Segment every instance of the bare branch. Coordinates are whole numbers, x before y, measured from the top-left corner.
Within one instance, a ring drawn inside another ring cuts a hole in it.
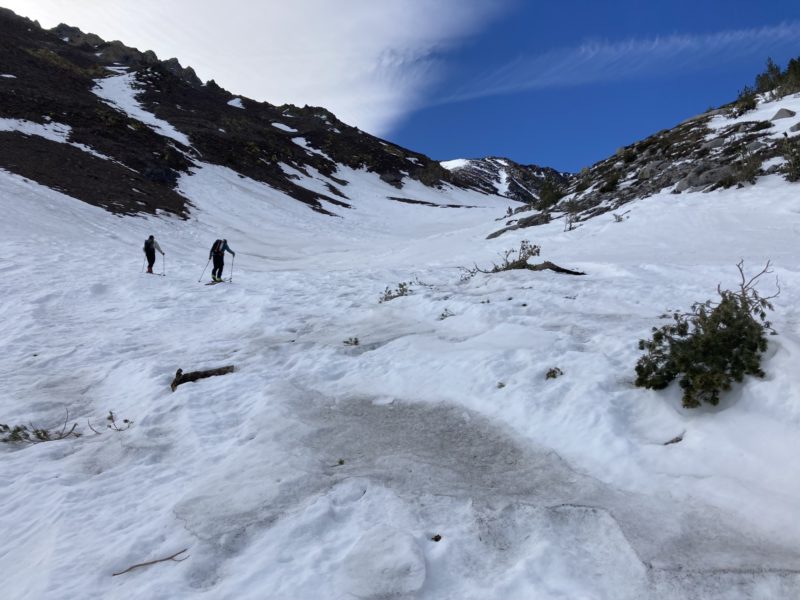
[[[740,258],[740,261],[736,265],[740,275],[741,281],[740,287],[743,289],[745,288],[745,284],[746,278],[744,274],[743,267],[744,260]]]
[[[176,558],[180,555],[188,551],[188,547],[181,550],[170,556],[150,561],[135,564],[122,571],[112,574],[112,576],[118,576],[129,572],[135,569],[163,562],[173,561],[174,562],[182,562],[188,558],[188,555],[182,558]]]
[[[750,279],[747,283],[743,285],[743,289],[751,289],[755,281],[765,274],[769,274],[773,272],[770,268],[771,264],[771,260],[768,260],[764,268],[760,272]],[[737,266],[740,271],[742,278],[743,283],[745,278],[742,268],[743,261],[741,259]]]
[[[81,435],[75,433],[75,430],[77,426],[77,423],[73,423],[73,425],[69,431],[64,434],[63,431],[59,438],[60,439],[61,439],[74,435],[75,437],[79,437]]]
[[[779,296],[781,292],[780,282],[778,277],[776,277],[775,286],[777,290],[776,293],[770,296],[763,297],[763,299],[768,301],[773,299]]]
[[[65,420],[60,432],[59,431],[58,437],[61,438],[65,437],[64,432],[66,431],[67,423],[69,419],[69,413],[68,409],[65,409],[66,414],[65,416]],[[75,425],[73,425],[72,431],[74,431],[75,427]]]

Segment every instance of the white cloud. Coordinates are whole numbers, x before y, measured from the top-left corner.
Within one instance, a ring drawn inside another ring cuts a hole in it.
[[[202,79],[213,79],[232,92],[277,104],[286,103],[320,105],[332,110],[341,119],[376,134],[385,134],[399,119],[419,105],[423,94],[440,74],[442,55],[466,36],[483,27],[506,1],[478,0],[272,0],[268,1],[238,0],[127,0],[4,0],[3,5],[50,28],[62,21],[108,40],[118,39],[141,50],[153,49],[161,59],[177,57],[184,66],[192,66]]]
[[[663,76],[678,72],[686,72],[733,63],[745,57],[766,57],[771,49],[782,46],[795,45],[800,37],[800,23],[787,23],[777,26],[743,30],[728,31],[703,35],[674,35],[645,39],[633,39],[620,42],[587,42],[577,47],[557,49],[537,56],[523,56],[507,63],[501,67],[474,79],[451,94],[444,95],[434,104],[442,104],[530,90],[622,80],[652,75]]]

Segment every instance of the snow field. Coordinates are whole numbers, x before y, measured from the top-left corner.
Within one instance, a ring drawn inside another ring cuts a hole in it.
[[[409,180],[400,192],[364,172],[340,169],[353,209],[324,204],[341,218],[322,217],[296,201],[220,167],[200,165],[180,185],[193,202],[192,219],[120,218],[0,171],[0,271],[3,283],[0,421],[56,426],[68,415],[85,437],[18,449],[1,447],[0,523],[7,542],[0,547],[0,568],[8,597],[102,598],[493,598],[580,599],[791,598],[800,594],[798,439],[798,245],[800,210],[794,189],[777,177],[763,178],[758,186],[709,194],[661,195],[634,204],[626,222],[599,217],[566,234],[559,222],[485,241],[509,201],[451,189],[432,190]],[[735,286],[739,258],[752,273],[771,257],[781,283],[763,381],[746,380],[714,408],[684,411],[676,387],[657,394],[632,388],[637,341],[668,312],[714,296],[715,285]],[[588,272],[586,277],[511,272],[459,282],[458,266],[486,265],[524,238],[543,246],[542,258]],[[98,82],[97,93],[118,108],[187,146],[190,140],[137,105],[132,76],[120,73]],[[233,283],[206,288],[197,282],[212,240],[226,236],[237,253]],[[138,248],[152,232],[167,252],[165,278],[142,275]],[[211,367],[235,363],[236,373],[167,390],[175,370]],[[5,120],[0,126],[69,143],[69,128]],[[324,175],[283,167],[307,188],[329,194]],[[172,555],[185,547],[189,558],[112,575],[137,563]],[[135,422],[125,433],[103,430],[108,409]],[[378,304],[382,290],[412,280],[412,295]],[[389,196],[476,207],[456,210],[396,203]],[[564,370],[556,380],[544,378],[552,366]],[[781,106],[762,105],[763,119]],[[777,135],[795,121],[778,121]]]
[[[85,437],[21,448],[0,448],[3,470],[0,563],[10,597],[82,597],[89,590],[103,598],[571,598],[789,598],[800,590],[798,439],[798,377],[793,367],[800,352],[798,249],[800,211],[795,190],[774,176],[754,187],[711,194],[661,195],[633,204],[628,221],[598,217],[569,234],[559,222],[486,241],[508,201],[452,190],[434,191],[410,182],[400,194],[367,173],[341,170],[353,209],[325,206],[343,217],[330,218],[226,169],[203,165],[179,184],[194,203],[191,219],[118,217],[0,171],[0,271],[3,283],[0,422],[56,425],[68,410]],[[678,388],[657,394],[632,388],[637,340],[664,322],[659,315],[714,296],[716,284],[735,285],[740,257],[750,272],[772,258],[781,283],[763,381],[748,380],[725,398],[722,407],[683,411]],[[588,272],[584,277],[514,271],[460,282],[458,266],[486,265],[525,238],[542,246],[542,259]],[[206,287],[197,282],[212,241],[225,236],[236,253],[234,283]],[[165,278],[141,275],[141,244],[153,232],[167,253]],[[168,390],[174,371],[236,364],[237,372]],[[85,421],[102,428],[108,409],[135,422],[130,430],[92,435]],[[110,576],[136,563],[170,555],[186,547],[190,558]],[[417,279],[411,295],[379,304],[384,287]],[[388,194],[479,209],[444,209],[391,202]],[[323,178],[314,172],[301,176],[302,185],[323,187]],[[550,367],[563,369],[563,377],[544,379]],[[682,443],[662,445],[682,433]]]

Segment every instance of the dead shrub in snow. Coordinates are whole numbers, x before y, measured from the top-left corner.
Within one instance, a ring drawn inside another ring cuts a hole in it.
[[[38,427],[31,424],[25,425],[11,425],[0,423],[0,443],[31,444],[82,437],[83,433],[77,430],[78,425],[76,421],[69,427],[69,412],[67,411],[63,424],[58,428],[48,428]],[[106,429],[119,432],[123,432],[127,430],[133,425],[133,421],[126,419],[119,419],[113,411],[108,412]],[[90,430],[99,435],[103,433],[92,425],[91,421],[87,420],[87,425]]]
[[[774,309],[770,302],[780,291],[769,297],[761,297],[755,288],[759,277],[771,272],[769,261],[763,270],[749,280],[745,277],[742,260],[737,265],[740,276],[740,282],[737,290],[722,290],[717,287],[720,300],[695,303],[689,313],[672,315],[674,322],[652,330],[652,339],[639,341],[639,348],[647,353],[637,361],[635,386],[658,390],[665,388],[680,375],[679,383],[683,391],[683,407],[694,408],[705,402],[717,406],[721,392],[729,390],[734,382],[741,382],[745,375],[765,376],[760,366],[762,353],[767,349],[766,332],[774,333],[765,311]]]
[[[500,255],[501,259],[501,264],[494,263],[490,269],[484,270],[475,265],[473,269],[461,268],[462,272],[461,280],[465,280],[469,279],[478,273],[495,273],[517,269],[525,269],[529,268],[528,259],[534,256],[539,256],[541,248],[538,245],[532,244],[527,240],[521,240],[519,249],[513,248],[505,251]]]
[[[31,424],[27,425],[11,425],[0,423],[0,442],[7,443],[33,444],[37,443],[62,440],[70,437],[79,438],[82,434],[76,431],[77,423],[75,423],[68,429],[69,413],[67,412],[64,422],[60,429],[52,429],[37,427]]]
[[[549,261],[531,265],[527,261],[532,257],[540,255],[540,246],[533,244],[526,240],[522,240],[518,249],[512,249],[504,251],[500,256],[502,260],[500,264],[493,264],[491,269],[482,269],[476,265],[471,269],[461,267],[461,281],[467,281],[479,273],[490,274],[519,269],[535,271],[550,270],[560,273],[575,275],[584,275],[585,273],[563,268]]]

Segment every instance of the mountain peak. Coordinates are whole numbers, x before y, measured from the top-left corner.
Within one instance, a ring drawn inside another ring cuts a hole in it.
[[[492,156],[478,159],[457,159],[440,162],[441,165],[452,173],[453,182],[475,188],[490,194],[496,194],[509,199],[528,204],[536,204],[540,199],[543,186],[552,185],[560,188],[566,186],[570,180],[570,174],[560,172],[552,168],[535,165],[523,165],[505,157]]]

